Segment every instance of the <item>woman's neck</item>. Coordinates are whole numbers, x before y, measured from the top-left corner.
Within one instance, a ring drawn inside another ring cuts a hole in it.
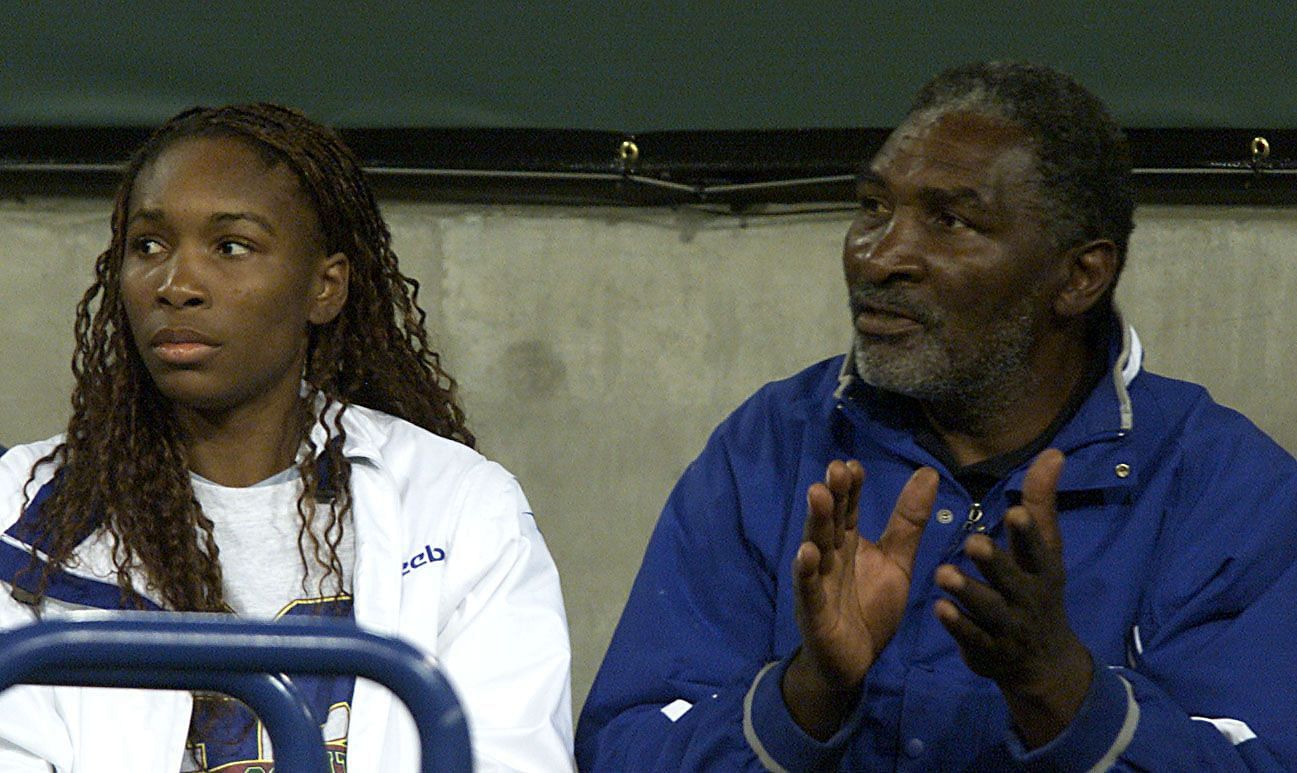
[[[177,418],[184,436],[190,470],[217,484],[232,487],[251,486],[293,465],[303,439],[300,398],[295,391],[292,395],[268,395],[265,399],[226,410],[202,410],[177,405]]]

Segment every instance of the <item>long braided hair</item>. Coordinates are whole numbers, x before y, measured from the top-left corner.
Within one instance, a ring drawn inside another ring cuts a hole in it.
[[[36,595],[43,595],[54,572],[67,564],[78,544],[97,527],[107,531],[125,603],[141,606],[141,590],[175,611],[226,611],[213,524],[202,512],[190,484],[185,441],[168,400],[159,393],[133,343],[119,287],[126,246],[125,233],[132,189],[141,170],[174,143],[194,137],[233,137],[248,143],[271,165],[283,163],[293,172],[318,218],[327,254],[344,253],[350,261],[350,281],[346,306],[331,323],[311,327],[298,418],[304,448],[297,467],[304,486],[297,505],[301,521],[298,544],[305,579],[311,560],[325,569],[320,590],[331,577],[341,591],[343,573],[337,550],[351,509],[350,466],[342,451],[346,433],[340,419],[350,403],[381,410],[471,447],[475,444],[455,395],[455,385],[430,345],[425,328],[426,313],[417,304],[418,282],[400,272],[388,230],[357,160],[335,132],[291,109],[265,103],[186,110],[158,128],[132,158],[115,198],[110,246],[95,261],[95,280],[76,307],[73,408],[64,440],[34,466],[29,485],[41,465],[55,465],[57,483],[43,505],[38,530],[44,535],[47,558]],[[323,428],[326,442],[317,445],[310,437],[316,424]],[[136,589],[133,577],[145,577],[146,588]]]

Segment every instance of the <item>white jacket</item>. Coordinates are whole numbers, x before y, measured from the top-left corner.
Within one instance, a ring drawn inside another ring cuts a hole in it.
[[[398,636],[425,651],[451,681],[467,712],[477,767],[481,770],[571,770],[570,647],[557,572],[518,483],[506,470],[464,446],[377,411],[351,405],[344,415],[346,457],[350,459],[356,553],[353,606],[356,623],[369,631]],[[0,694],[0,771],[116,772],[125,769],[171,773],[180,769],[190,712],[189,693],[98,688],[19,686]],[[348,773],[371,773],[418,770],[417,728],[400,700],[374,682],[356,680],[347,744]],[[19,519],[31,466],[58,442],[53,439],[14,448],[0,458],[0,532]],[[75,574],[115,583],[105,539],[93,537],[84,542]],[[0,629],[32,622],[33,609],[12,599],[9,586],[0,581]],[[45,615],[76,616],[85,608],[47,598]],[[29,490],[32,495],[51,478],[46,464]],[[410,560],[443,550],[444,560],[426,563]],[[22,544],[5,534],[0,549],[11,551]]]

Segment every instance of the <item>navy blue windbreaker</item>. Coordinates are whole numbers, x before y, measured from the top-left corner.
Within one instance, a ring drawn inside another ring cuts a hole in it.
[[[997,687],[966,669],[954,641],[930,611],[941,594],[932,581],[936,566],[948,562],[977,573],[959,549],[970,529],[981,530],[1003,544],[1002,516],[1020,497],[1025,464],[976,503],[937,460],[845,374],[841,356],[764,387],[721,424],[673,490],[652,537],[624,613],[581,715],[576,741],[578,764],[585,770],[811,769],[888,770],[1297,770],[1297,462],[1244,417],[1218,404],[1201,387],[1139,371],[1139,344],[1130,330],[1111,352],[1112,369],[1050,444],[1067,455],[1058,493],[1069,620],[1097,663],[1091,689],[1073,723],[1047,746],[1028,752],[1018,743]],[[904,483],[919,466],[934,466],[942,476],[933,515],[921,540],[907,611],[899,629],[867,675],[862,699],[841,732],[823,744],[805,735],[788,715],[778,684],[800,637],[793,615],[791,564],[802,535],[806,490],[835,458],[859,458],[866,471],[858,525],[865,538],[878,538]]]

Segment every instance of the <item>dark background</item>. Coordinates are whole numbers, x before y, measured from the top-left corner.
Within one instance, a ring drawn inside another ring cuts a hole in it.
[[[388,187],[432,190],[450,198],[729,202],[850,198],[848,177],[901,116],[917,87],[942,67],[983,58],[1034,60],[1067,70],[1100,95],[1130,132],[1143,192],[1156,198],[1274,196],[1292,187],[1288,174],[1297,155],[1297,2],[1258,2],[816,2],[448,2],[31,2],[3,0],[0,22],[0,172],[86,184],[112,174],[146,130],[186,106],[266,99],[293,105],[343,130],[369,167]],[[1269,140],[1269,157],[1252,155],[1254,136]],[[622,155],[628,139],[639,153]]]

